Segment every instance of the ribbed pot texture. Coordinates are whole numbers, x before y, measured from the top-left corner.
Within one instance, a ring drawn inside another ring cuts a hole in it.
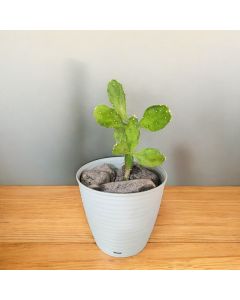
[[[160,176],[162,184],[155,188],[147,191],[128,194],[124,194],[108,193],[94,190],[87,187],[81,183],[79,178],[82,171],[87,169],[91,169],[105,163],[111,164],[119,168],[123,165],[123,157],[111,157],[93,161],[82,166],[78,171],[76,177],[78,183],[85,212],[89,225],[96,243],[101,250],[110,256],[119,257],[126,257],[135,255],[141,251],[146,245],[153,229],[158,213],[165,184],[167,179],[167,175],[164,169],[160,167],[154,169]]]

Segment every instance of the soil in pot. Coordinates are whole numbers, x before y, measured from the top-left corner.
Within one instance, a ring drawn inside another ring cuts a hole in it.
[[[134,193],[149,190],[158,186],[161,182],[159,177],[157,173],[147,168],[141,166],[137,164],[134,165],[130,174],[130,180],[126,181],[124,179],[124,165],[122,168],[118,169],[114,166],[110,164],[104,164],[90,170],[86,170],[81,173],[80,178],[81,183],[85,185],[90,188],[100,191],[112,193]]]

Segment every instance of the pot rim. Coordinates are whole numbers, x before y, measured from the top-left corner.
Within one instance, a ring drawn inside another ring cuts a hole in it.
[[[168,177],[167,174],[166,170],[162,167],[160,166],[155,168],[151,168],[159,174],[160,172],[164,179],[162,183],[156,187],[146,191],[144,191],[133,193],[112,193],[101,191],[95,190],[86,186],[87,185],[82,184],[80,180],[80,175],[85,168],[86,167],[92,163],[92,162],[99,161],[99,162],[108,159],[115,159],[123,158],[123,156],[111,156],[109,157],[108,157],[97,159],[90,161],[79,168],[76,174],[76,179],[79,186],[84,188],[88,190],[90,193],[90,191],[94,194],[99,195],[103,195],[117,197],[122,197],[131,195],[132,196],[138,196],[139,194],[143,195],[148,193],[149,194],[157,189],[162,189],[160,188],[164,187]]]

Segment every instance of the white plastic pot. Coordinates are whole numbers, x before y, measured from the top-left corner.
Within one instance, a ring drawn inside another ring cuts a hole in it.
[[[78,183],[85,212],[89,225],[96,243],[101,250],[110,256],[119,257],[126,257],[135,255],[141,251],[146,245],[153,229],[159,210],[162,196],[167,177],[166,171],[162,167],[155,168],[159,175],[162,183],[154,189],[142,192],[126,194],[108,193],[95,190],[87,187],[80,182],[80,175],[82,171],[93,168],[105,163],[111,164],[119,168],[123,165],[123,157],[111,157],[93,161],[82,166],[77,172],[76,177]]]

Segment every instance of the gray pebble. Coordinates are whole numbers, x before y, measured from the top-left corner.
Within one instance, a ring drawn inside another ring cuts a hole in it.
[[[121,169],[117,169],[116,174],[115,182],[122,181],[124,180],[124,175],[122,167]]]
[[[91,170],[101,171],[109,173],[110,177],[110,181],[114,181],[116,177],[116,174],[115,167],[110,164],[103,164],[101,165],[96,167]]]
[[[101,185],[101,190],[105,192],[116,193],[133,193],[145,191],[149,190],[157,186],[149,179],[135,179],[133,180],[124,181],[112,182],[106,183]]]
[[[100,191],[102,190],[101,186],[99,185],[89,185],[88,187],[95,190]]]
[[[101,171],[95,170],[85,170],[87,171],[83,171],[81,175],[81,179],[80,179],[83,184],[89,187],[92,186],[98,186],[102,184],[110,182],[110,176],[108,172]]]
[[[139,165],[135,164],[132,169],[131,172],[129,179],[131,180],[136,179],[151,179],[157,187],[159,184],[159,177],[155,172],[148,169]],[[117,170],[116,174],[116,178],[115,181],[123,181],[124,179],[124,165],[122,168]]]
[[[159,184],[159,177],[155,172],[148,169],[139,165],[134,165],[131,172],[130,176],[130,180],[137,179],[151,179],[157,187]]]

